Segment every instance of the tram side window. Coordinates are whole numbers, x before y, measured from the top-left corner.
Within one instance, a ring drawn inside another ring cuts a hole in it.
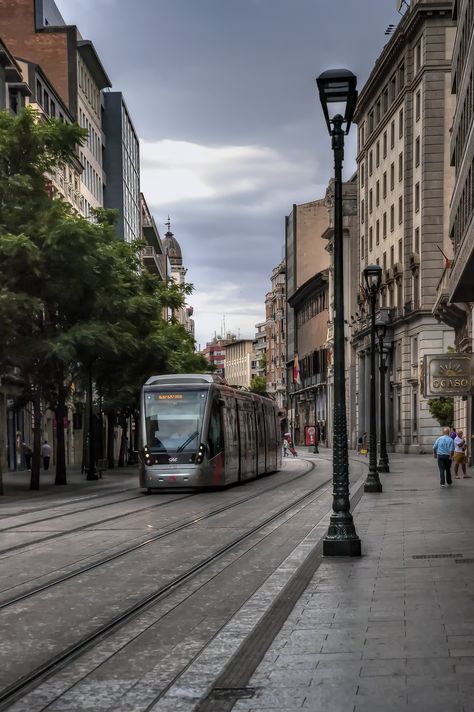
[[[221,420],[219,407],[216,403],[212,409],[209,427],[208,443],[209,445],[209,457],[212,458],[214,457],[223,450],[222,435]]]

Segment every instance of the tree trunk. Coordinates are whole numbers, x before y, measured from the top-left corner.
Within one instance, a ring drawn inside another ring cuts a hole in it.
[[[56,459],[56,464],[55,485],[67,485],[66,458],[65,435],[64,421],[68,412],[67,411],[65,403],[66,395],[65,390],[60,385],[57,406],[55,409],[56,425],[56,438],[57,442]]]
[[[127,418],[124,416],[120,416],[120,423],[122,431],[121,432],[121,438],[119,456],[118,463],[118,467],[124,467],[125,463],[127,442]]]
[[[33,397],[33,425],[34,429],[33,434],[33,453],[31,467],[30,490],[40,490],[40,475],[41,453],[42,418],[41,411],[41,395],[38,390]]]
[[[114,454],[114,444],[115,422],[115,411],[108,411],[106,415],[107,415],[107,451],[108,469],[114,469],[115,465]]]

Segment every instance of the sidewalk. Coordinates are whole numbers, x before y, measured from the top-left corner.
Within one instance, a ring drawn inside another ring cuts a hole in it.
[[[455,480],[452,488],[440,489],[436,462],[429,456],[390,455],[392,473],[381,476],[384,489],[383,494],[364,494],[354,512],[357,531],[362,541],[363,558],[359,559],[323,559],[315,574],[246,686],[248,699],[240,699],[233,707],[234,712],[283,711],[299,709],[326,712],[416,712],[474,712],[474,479]]]
[[[54,485],[55,475],[55,465],[51,465],[48,471],[40,470],[40,491],[33,491],[29,489],[31,472],[26,470],[11,471],[3,472],[4,497],[0,497],[0,506],[13,501],[34,500],[41,498],[69,497],[73,494],[93,494],[110,489],[138,487],[138,467],[134,465],[104,471],[102,479],[87,481],[85,473],[81,473],[81,465],[71,465],[67,467],[67,486],[58,486]]]

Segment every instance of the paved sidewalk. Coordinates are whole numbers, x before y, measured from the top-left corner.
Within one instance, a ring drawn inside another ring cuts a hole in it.
[[[364,494],[354,513],[357,530],[362,540],[363,554],[362,559],[324,559],[247,685],[248,699],[241,699],[233,707],[234,712],[280,712],[298,709],[326,712],[412,712],[474,712],[474,479],[453,480],[453,487],[441,489],[435,461],[431,456],[390,455],[392,473],[382,476],[383,494]]]
[[[55,465],[51,465],[48,471],[40,470],[40,491],[30,491],[30,471],[24,470],[3,472],[4,497],[0,497],[0,507],[8,502],[32,500],[47,498],[67,498],[74,494],[93,494],[111,489],[138,487],[138,469],[136,465],[104,471],[102,479],[88,481],[85,474],[81,472],[81,465],[72,465],[67,467],[67,485],[56,486],[54,482],[55,478]]]

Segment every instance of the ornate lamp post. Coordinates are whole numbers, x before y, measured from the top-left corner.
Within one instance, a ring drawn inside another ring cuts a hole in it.
[[[381,281],[382,269],[379,265],[373,264],[365,267],[363,272],[366,285],[365,290],[367,298],[370,304],[370,337],[371,341],[370,350],[370,399],[369,403],[370,409],[369,456],[369,471],[364,487],[364,492],[382,492],[382,485],[380,481],[377,466],[377,444],[376,421],[376,377],[375,373],[376,369],[375,361],[376,353],[376,332],[375,315],[376,303]]]
[[[353,73],[345,69],[324,71],[317,79],[319,95],[328,130],[332,140],[332,148],[334,155],[334,235],[333,262],[334,272],[334,394],[333,457],[333,509],[327,534],[323,542],[323,554],[327,556],[361,556],[361,542],[356,532],[350,508],[345,382],[344,294],[343,255],[342,165],[344,154],[344,137],[349,131],[357,99],[357,78]],[[337,113],[330,118],[328,104],[343,106],[343,114]]]
[[[378,339],[379,355],[380,391],[380,455],[378,467],[379,472],[390,473],[389,464],[389,460],[386,445],[386,414],[385,391],[385,381],[387,370],[387,352],[384,347],[384,341],[386,336],[387,326],[385,322],[376,323],[376,331]]]

